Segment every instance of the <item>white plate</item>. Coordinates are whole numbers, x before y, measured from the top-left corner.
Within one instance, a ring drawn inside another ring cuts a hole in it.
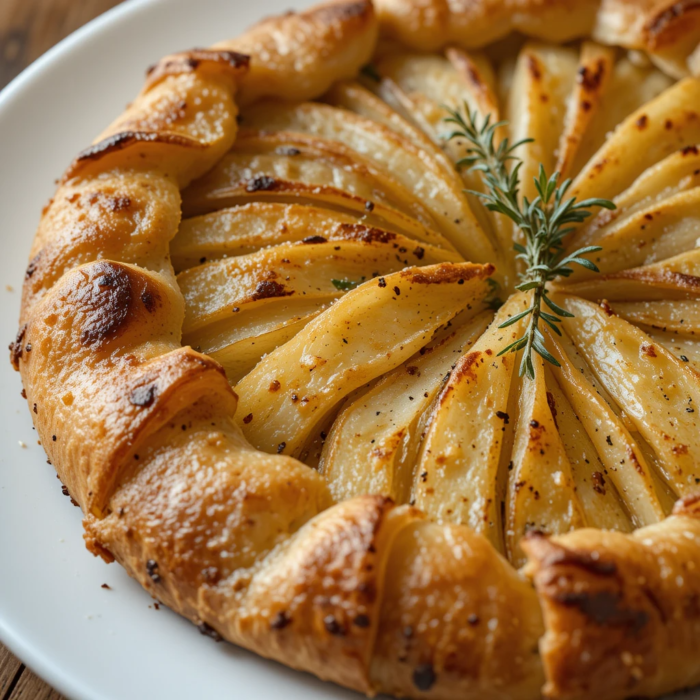
[[[357,699],[358,695],[260,658],[228,644],[219,644],[199,635],[193,625],[163,607],[157,612],[149,595],[116,564],[108,567],[83,547],[80,511],[70,507],[35,435],[17,374],[0,357],[0,639],[44,679],[74,700],[115,700],[217,698],[272,700]],[[8,343],[16,333],[22,274],[41,209],[54,190],[54,182],[77,152],[119,114],[141,86],[145,67],[169,52],[208,44],[236,35],[264,15],[282,12],[305,0],[131,0],[81,29],[41,58],[0,94],[0,201],[2,253],[0,259],[0,337]]]

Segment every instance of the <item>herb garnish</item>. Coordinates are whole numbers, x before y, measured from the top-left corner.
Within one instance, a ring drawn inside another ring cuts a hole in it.
[[[344,280],[332,279],[331,282],[335,288],[341,291],[349,291],[354,289],[364,282],[366,278],[363,276],[358,281],[348,280]]]
[[[560,174],[556,172],[549,178],[541,164],[538,177],[534,179],[538,197],[530,202],[527,197],[519,198],[519,171],[523,162],[513,155],[514,150],[534,139],[523,139],[511,145],[506,137],[497,146],[494,142],[497,129],[508,122],[492,122],[489,114],[480,123],[478,113],[465,104],[466,119],[458,110],[447,110],[450,116],[445,121],[456,125],[457,129],[448,135],[447,139],[465,139],[469,144],[466,156],[457,162],[457,167],[481,172],[488,192],[468,191],[485,201],[485,206],[491,211],[505,215],[513,221],[524,234],[525,244],[515,243],[516,257],[525,261],[527,268],[516,288],[521,291],[534,290],[532,305],[526,310],[508,319],[500,328],[505,328],[530,315],[530,320],[524,335],[503,349],[498,355],[524,350],[518,375],[534,379],[533,350],[552,365],[560,366],[558,361],[547,351],[539,324],[542,319],[556,334],[561,335],[558,325],[563,318],[574,316],[549,299],[547,284],[558,277],[568,277],[573,271],[571,265],[575,263],[595,272],[600,272],[595,264],[582,256],[601,250],[600,246],[587,246],[565,256],[563,239],[575,229],[570,225],[580,223],[591,216],[590,208],[599,207],[611,210],[616,208],[611,201],[603,199],[590,199],[577,203],[575,198],[564,199],[572,180],[559,184]],[[509,172],[508,161],[516,161]],[[542,301],[547,306],[552,313],[543,310]]]

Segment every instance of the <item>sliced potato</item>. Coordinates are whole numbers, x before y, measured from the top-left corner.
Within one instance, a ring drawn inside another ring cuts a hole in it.
[[[276,181],[293,181],[313,185],[329,185],[370,201],[384,204],[416,219],[426,226],[435,228],[435,221],[417,198],[400,184],[389,174],[377,168],[358,154],[334,141],[280,132],[268,135],[249,131],[243,133],[232,150],[205,176],[192,185],[182,196],[187,211],[211,193],[242,185],[251,193],[273,191],[276,187]]]
[[[491,114],[493,121],[499,121],[500,108],[497,93],[496,77],[492,65],[486,56],[478,52],[467,52],[460,48],[452,47],[446,50],[445,55],[461,77],[466,86],[468,98],[475,109],[484,116]]]
[[[578,348],[583,353],[602,384],[634,424],[637,430],[654,451],[665,480],[677,495],[682,496],[696,489],[700,481],[700,409],[700,382],[696,374],[681,361],[633,325],[587,301],[573,297],[565,297],[565,308],[576,316],[564,319],[563,326]]]
[[[612,69],[612,74],[602,93],[599,107],[594,113],[578,149],[571,173],[578,174],[588,162],[603,145],[610,135],[623,120],[671,86],[674,82],[669,77],[649,64],[645,65],[637,65],[625,57],[616,63]]]
[[[442,167],[430,155],[383,125],[370,121],[350,112],[325,105],[310,103],[293,105],[265,102],[254,106],[245,116],[245,127],[274,131],[295,131],[340,141],[360,153],[391,173],[408,189],[421,199],[439,224],[440,230],[466,259],[478,262],[486,262],[495,259],[495,249],[470,210],[458,184],[446,176]]]
[[[377,69],[383,77],[384,95],[389,92],[393,104],[397,104],[434,142],[442,147],[454,164],[466,155],[467,144],[461,139],[446,140],[454,130],[454,125],[445,121],[449,115],[445,107],[462,111],[465,102],[471,110],[481,111],[484,118],[489,112],[484,112],[496,98],[481,76],[495,80],[492,74],[488,74],[488,64],[483,57],[475,57],[455,49],[450,51],[453,61],[440,56],[409,53],[397,53],[377,61]],[[491,233],[499,249],[499,267],[505,276],[507,285],[514,277],[514,265],[510,251],[512,247],[512,226],[508,220],[487,210],[476,195],[466,193],[469,204],[483,229]],[[485,191],[482,174],[465,169],[462,173],[462,178],[469,191]],[[497,112],[490,115],[493,121],[497,120]]]
[[[627,118],[579,173],[570,192],[580,200],[592,197],[604,197],[610,199],[629,187],[642,172],[681,148],[700,143],[700,116],[697,110],[700,99],[700,79],[688,78],[675,84]]]
[[[576,83],[568,100],[567,110],[558,147],[556,168],[561,174],[563,180],[575,173],[575,164],[582,144],[588,135],[588,130],[598,111],[604,94],[612,77],[615,61],[615,50],[586,40],[582,45]]]
[[[644,265],[676,256],[697,248],[700,223],[700,186],[672,196],[598,230],[586,237],[584,244],[601,246],[602,250],[591,256],[602,273],[614,272]],[[573,281],[588,279],[597,273],[577,266],[575,272],[569,279]],[[573,246],[582,243],[579,238]]]
[[[416,505],[436,520],[466,524],[486,536],[499,551],[503,551],[503,537],[500,520],[501,508],[499,473],[509,415],[509,396],[515,355],[498,356],[499,351],[517,338],[522,331],[522,321],[502,330],[499,325],[524,309],[527,302],[525,295],[519,294],[509,300],[500,310],[488,330],[458,362],[433,409],[414,477],[413,494]]]
[[[170,255],[174,267],[177,272],[197,265],[227,257],[251,253],[271,245],[300,241],[310,236],[319,236],[329,237],[328,231],[335,231],[340,224],[352,225],[358,223],[360,218],[316,207],[268,202],[253,202],[242,206],[224,209],[182,221],[177,234],[170,244]]]
[[[178,283],[186,301],[186,310],[183,334],[186,340],[196,331],[205,326],[264,305],[293,301],[306,304],[311,300],[325,304],[338,297],[351,286],[367,279],[399,270],[416,261],[423,261],[427,265],[445,261],[445,251],[432,247],[418,247],[408,240],[395,234],[362,228],[354,236],[327,242],[324,238],[310,239],[297,243],[283,244],[248,255],[225,259],[192,268],[178,275]]]
[[[612,307],[615,313],[631,323],[667,332],[700,338],[700,302],[696,299],[691,300],[663,301],[626,301],[615,302]]]
[[[561,365],[554,373],[560,387],[574,411],[593,448],[594,459],[589,458],[592,463],[600,463],[602,467],[602,478],[611,482],[622,500],[634,526],[642,527],[661,521],[665,516],[665,510],[657,495],[652,472],[624,421],[617,415],[607,400],[607,392],[601,393],[596,386],[572,361],[560,342],[551,342],[551,351]],[[597,525],[597,519],[592,519],[590,524]],[[593,481],[592,472],[588,478]]]
[[[512,142],[530,137],[535,141],[525,144],[515,153],[524,161],[520,171],[521,185],[521,194],[532,200],[536,195],[533,179],[537,176],[541,163],[549,174],[554,173],[560,136],[563,131],[567,110],[567,101],[575,84],[578,68],[578,55],[574,49],[528,42],[523,48],[518,58],[507,110]]]
[[[321,469],[335,498],[341,500],[368,493],[378,493],[390,496],[399,504],[409,500],[414,465],[421,439],[419,427],[421,416],[433,400],[450,370],[486,328],[492,317],[491,312],[484,312],[457,328],[447,337],[432,343],[392,372],[386,375],[369,390],[347,405],[339,415],[326,442],[321,462]]]
[[[509,557],[515,566],[524,565],[526,558],[518,543],[526,533],[533,530],[554,534],[561,534],[586,525],[585,514],[577,493],[570,463],[548,401],[546,379],[543,361],[536,356],[533,360],[535,372],[535,380],[522,380],[520,386],[519,408],[515,430],[512,458],[512,470],[509,476],[506,509],[506,545]]]
[[[547,366],[546,371],[547,399],[557,428],[570,463],[576,491],[587,523],[592,524],[599,528],[630,532],[633,528],[632,522],[626,511],[605,465],[601,460],[578,415],[555,379],[551,370]]]
[[[228,338],[222,339],[217,344],[220,349],[212,350],[202,349],[211,357],[222,365],[229,381],[233,385],[237,383],[257,365],[261,358],[289,340],[308,323],[319,314],[320,310],[270,323],[263,329],[254,329],[249,327],[247,336],[235,340],[235,336],[240,336],[240,329],[236,329]]]
[[[401,364],[427,342],[434,331],[468,305],[480,303],[488,292],[487,278],[494,271],[492,266],[447,263],[424,268],[410,268],[386,277],[369,281],[349,293],[309,324],[291,340],[266,357],[236,387],[240,403],[235,417],[251,444],[267,452],[283,452],[294,455],[301,449],[314,426],[335,405],[356,388]]]
[[[420,129],[398,111],[391,108],[389,100],[384,100],[357,82],[341,81],[334,85],[324,98],[331,105],[349,110],[361,116],[384,125],[414,144],[418,148],[430,153],[437,162],[442,165],[445,172],[452,180],[455,174],[453,165],[440,148]],[[375,88],[380,94],[385,95],[378,83]]]
[[[404,247],[415,252],[416,261],[428,250],[431,255],[441,255],[446,261],[459,262],[463,259],[455,252],[451,252],[449,243],[436,234],[434,244],[427,243],[421,240],[420,245],[416,239],[373,227],[368,220],[317,207],[273,202],[254,202],[249,204],[222,210],[183,221],[177,234],[171,244],[171,256],[175,269],[179,271],[209,261],[254,252],[268,246],[311,240],[360,240],[364,238],[381,237],[396,242],[397,248]]]
[[[600,238],[613,226],[620,226],[623,221],[641,210],[652,207],[677,194],[696,188],[700,186],[700,150],[695,146],[689,146],[673,153],[647,169],[634,181],[630,187],[614,198],[616,210],[604,210],[579,228],[568,243],[571,249],[580,247]]]
[[[573,283],[561,285],[566,292],[594,301],[606,300],[611,301],[617,300],[638,299],[650,300],[663,299],[667,300],[696,298],[700,293],[700,249],[696,249],[653,264],[609,274],[597,275],[583,281]]]
[[[688,364],[696,373],[700,374],[700,339],[693,337],[681,336],[671,333],[649,329],[648,334],[654,341],[661,344],[681,361]]]

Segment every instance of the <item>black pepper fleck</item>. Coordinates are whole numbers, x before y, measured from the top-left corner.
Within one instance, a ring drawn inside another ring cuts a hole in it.
[[[420,690],[426,692],[433,686],[436,680],[436,675],[432,665],[430,664],[420,664],[415,669],[412,677],[414,685]]]
[[[146,563],[146,569],[149,576],[154,583],[158,583],[162,580],[158,572],[158,564],[155,560],[149,559]]]

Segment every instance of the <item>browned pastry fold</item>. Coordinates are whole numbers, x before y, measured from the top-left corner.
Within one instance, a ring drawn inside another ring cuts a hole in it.
[[[655,694],[700,681],[700,516],[697,503],[687,498],[669,519],[630,535],[589,529],[550,539],[532,534],[522,544],[531,561],[524,573],[512,568],[485,536],[464,526],[432,523],[413,506],[397,506],[385,495],[359,496],[335,505],[325,477],[290,456],[264,453],[250,446],[258,424],[236,412],[238,400],[218,362],[181,343],[185,304],[170,262],[170,243],[181,222],[180,190],[212,168],[231,149],[237,134],[237,106],[265,97],[308,99],[321,97],[336,80],[354,77],[374,52],[379,24],[370,0],[337,0],[304,12],[266,20],[236,40],[167,57],[150,70],[144,89],[127,111],[72,163],[43,215],[26,270],[19,334],[11,347],[11,361],[19,369],[38,434],[62,481],[85,512],[86,542],[91,552],[121,563],[152,595],[195,622],[205,635],[226,639],[271,658],[363,692],[438,699],[535,700],[543,691],[552,698],[622,698],[630,694]],[[680,73],[696,32],[695,3],[647,2],[622,37],[617,20],[629,14],[632,0],[487,0],[458,2],[381,0],[376,4],[384,32],[422,50],[450,44],[483,45],[514,30],[560,42],[593,31],[607,41],[645,50]],[[396,357],[384,369],[395,369],[465,304],[469,293],[480,295],[493,266],[444,261],[431,267],[404,270],[371,281],[375,294],[404,294],[398,308],[415,316],[410,293],[426,318],[418,333],[397,341]],[[476,383],[478,366],[494,351],[480,347],[462,369]],[[352,201],[367,217],[390,211],[358,195]],[[338,224],[368,235],[344,210]],[[252,378],[277,391],[263,368]],[[439,245],[442,238],[426,228],[422,237]],[[371,228],[384,243],[397,235]],[[255,397],[241,393],[241,406],[255,405]],[[353,383],[353,389],[378,376],[380,370]],[[424,304],[429,286],[441,291]],[[332,352],[345,352],[341,337]],[[270,416],[280,407],[266,401]]]
[[[600,42],[646,52],[666,70],[677,78],[689,72],[688,60],[700,41],[700,5],[694,0],[551,0],[483,0],[479,2],[468,0],[417,0],[411,3],[400,0],[376,0],[377,12],[384,33],[413,48],[423,51],[435,51],[453,43],[471,49],[485,46],[514,32],[548,41],[563,42],[589,35]]]
[[[696,497],[679,501],[672,516],[659,524],[638,530],[631,535],[587,529],[552,538],[531,534],[522,544],[530,559],[526,572],[532,576],[543,607],[547,631],[540,644],[548,681],[543,691],[547,697],[572,699],[595,697],[605,700],[624,697],[656,697],[680,688],[692,687],[700,681],[700,500]]]

